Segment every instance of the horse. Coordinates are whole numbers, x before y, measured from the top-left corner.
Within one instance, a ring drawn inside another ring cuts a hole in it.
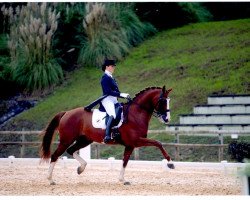
[[[174,165],[169,155],[160,142],[152,139],[147,139],[147,134],[150,118],[154,115],[159,118],[161,122],[168,123],[170,120],[170,116],[169,103],[170,99],[168,96],[172,89],[166,90],[165,86],[161,87],[148,87],[136,94],[134,98],[124,104],[123,109],[125,121],[118,129],[120,135],[120,139],[109,143],[110,145],[119,144],[124,146],[125,148],[123,156],[123,162],[119,177],[119,181],[125,184],[130,182],[125,181],[124,177],[125,169],[129,160],[130,156],[135,148],[145,146],[153,146],[157,147],[168,162],[167,165],[170,169],[175,169]],[[59,112],[53,118],[42,132],[42,143],[40,149],[40,153],[41,161],[50,161],[49,172],[47,177],[51,185],[55,184],[52,178],[53,170],[57,160],[65,151],[78,161],[80,165],[77,169],[77,173],[81,174],[84,170],[87,164],[87,162],[77,154],[78,150],[87,146],[93,142],[102,143],[105,134],[105,130],[92,127],[92,120],[93,111],[86,111],[83,106],[71,110]],[[57,148],[51,156],[50,148],[55,132],[59,132],[60,141]]]

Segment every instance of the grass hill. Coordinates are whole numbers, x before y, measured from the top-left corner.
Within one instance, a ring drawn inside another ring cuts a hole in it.
[[[128,93],[132,96],[138,92],[149,86],[161,86],[166,85],[167,88],[173,88],[171,95],[171,105],[172,122],[178,122],[178,115],[192,112],[193,105],[205,103],[208,95],[215,94],[250,94],[250,19],[242,20],[201,23],[188,25],[180,28],[165,31],[159,33],[139,46],[133,49],[130,53],[123,61],[118,63],[115,75],[121,91]],[[41,130],[47,123],[57,112],[87,105],[101,95],[101,91],[99,80],[102,74],[102,70],[95,68],[80,68],[68,74],[63,84],[55,89],[52,94],[40,100],[37,106],[19,115],[4,125],[3,129],[11,130]],[[162,129],[165,127],[158,120],[152,119],[150,126],[151,129]]]

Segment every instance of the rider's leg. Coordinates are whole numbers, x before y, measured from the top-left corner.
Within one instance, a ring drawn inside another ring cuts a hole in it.
[[[107,122],[105,134],[104,143],[108,143],[111,139],[112,141],[111,134],[111,130],[114,119],[114,117],[112,116],[108,116],[108,121]]]
[[[116,118],[115,107],[114,102],[111,101],[107,98],[103,100],[102,103],[108,115],[108,118],[106,126],[106,130],[105,134],[104,143],[105,143],[109,142],[112,138],[111,137],[111,130],[113,123],[114,119]]]

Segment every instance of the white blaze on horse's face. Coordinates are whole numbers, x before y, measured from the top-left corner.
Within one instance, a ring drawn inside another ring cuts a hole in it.
[[[162,115],[161,114],[158,118],[162,123],[167,124],[170,122],[170,118],[171,119],[169,106],[170,98],[168,98],[170,97],[166,98],[166,105],[167,103],[166,108],[166,114]]]
[[[169,123],[171,118],[170,113],[170,106],[169,108],[170,102],[170,98],[169,97],[165,100],[167,100],[167,112],[166,110],[167,119],[166,117],[167,123]]]

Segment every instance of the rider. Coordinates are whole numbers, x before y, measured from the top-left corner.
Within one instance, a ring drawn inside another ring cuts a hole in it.
[[[117,97],[120,97],[130,99],[129,94],[125,93],[120,93],[117,82],[116,81],[112,76],[114,72],[115,68],[116,65],[114,60],[110,60],[106,59],[103,64],[102,67],[102,71],[104,71],[104,73],[101,79],[101,83],[103,94],[104,95],[109,95],[101,101],[101,107],[103,106],[106,111],[108,115],[108,117],[105,134],[104,143],[108,143],[111,139],[111,130],[114,119],[116,119],[115,104],[119,104],[118,103]]]

